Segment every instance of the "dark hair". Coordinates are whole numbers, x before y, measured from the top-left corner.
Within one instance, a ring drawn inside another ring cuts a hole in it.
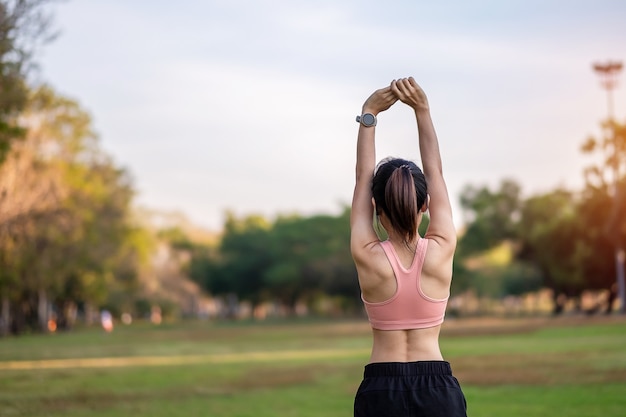
[[[411,242],[417,235],[419,212],[426,202],[427,198],[427,186],[426,179],[421,169],[413,162],[399,158],[385,158],[379,162],[376,168],[372,182],[372,192],[377,209],[377,215],[382,210],[388,218],[393,228],[404,236],[405,242]]]

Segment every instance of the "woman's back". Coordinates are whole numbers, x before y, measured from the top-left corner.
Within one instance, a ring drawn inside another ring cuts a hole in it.
[[[438,340],[440,327],[443,320],[449,292],[450,278],[440,279],[446,271],[432,271],[441,268],[442,263],[434,263],[431,259],[437,256],[437,243],[421,238],[416,241],[415,250],[403,244],[398,245],[389,240],[373,246],[368,264],[373,267],[367,273],[361,265],[359,269],[359,280],[362,292],[362,296],[373,330],[373,346],[370,362],[402,362],[426,360],[442,360]]]

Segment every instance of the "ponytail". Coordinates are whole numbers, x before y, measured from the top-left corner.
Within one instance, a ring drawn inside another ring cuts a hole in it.
[[[372,182],[372,192],[378,213],[384,212],[389,219],[390,225],[393,229],[404,237],[405,242],[412,242],[418,234],[418,222],[420,218],[420,211],[427,199],[427,186],[425,176],[419,167],[413,162],[397,158],[388,158],[381,161],[377,167]]]
[[[412,242],[417,234],[419,215],[415,185],[409,165],[402,165],[393,171],[385,187],[385,204],[388,210],[388,214],[389,220],[393,228],[404,234],[406,242]]]

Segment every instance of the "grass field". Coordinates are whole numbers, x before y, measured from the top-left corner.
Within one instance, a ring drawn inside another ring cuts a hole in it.
[[[246,323],[224,324],[193,322],[152,327],[146,324],[118,327],[110,335],[93,328],[62,334],[25,336],[0,340],[0,416],[77,416],[188,417],[351,416],[353,398],[369,354],[370,334],[366,321],[334,322],[300,321],[254,324]],[[451,363],[467,397],[469,417],[507,416],[618,417],[626,416],[626,317],[574,318],[494,319],[450,320],[443,326],[441,344],[444,355]]]

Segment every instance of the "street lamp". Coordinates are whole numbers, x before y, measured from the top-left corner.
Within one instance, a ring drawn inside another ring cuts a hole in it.
[[[594,71],[601,77],[601,84],[603,88],[607,90],[608,117],[609,121],[613,121],[613,97],[612,93],[613,89],[617,87],[617,77],[623,67],[622,62],[612,61],[608,61],[605,63],[595,63],[593,66]]]
[[[605,63],[595,63],[593,66],[594,71],[600,76],[602,87],[607,90],[608,120],[608,125],[610,129],[615,127],[614,120],[613,91],[617,86],[617,78],[623,67],[622,62],[613,61],[609,61]],[[626,289],[624,265],[626,254],[621,237],[619,235],[616,240],[615,253],[615,257],[618,292],[618,296],[620,300],[620,313],[626,313]],[[613,188],[614,210],[618,210],[618,205],[620,201],[619,190],[619,169],[620,163],[616,138],[613,138],[613,148],[614,152],[613,159]],[[618,217],[613,218],[619,221]]]

